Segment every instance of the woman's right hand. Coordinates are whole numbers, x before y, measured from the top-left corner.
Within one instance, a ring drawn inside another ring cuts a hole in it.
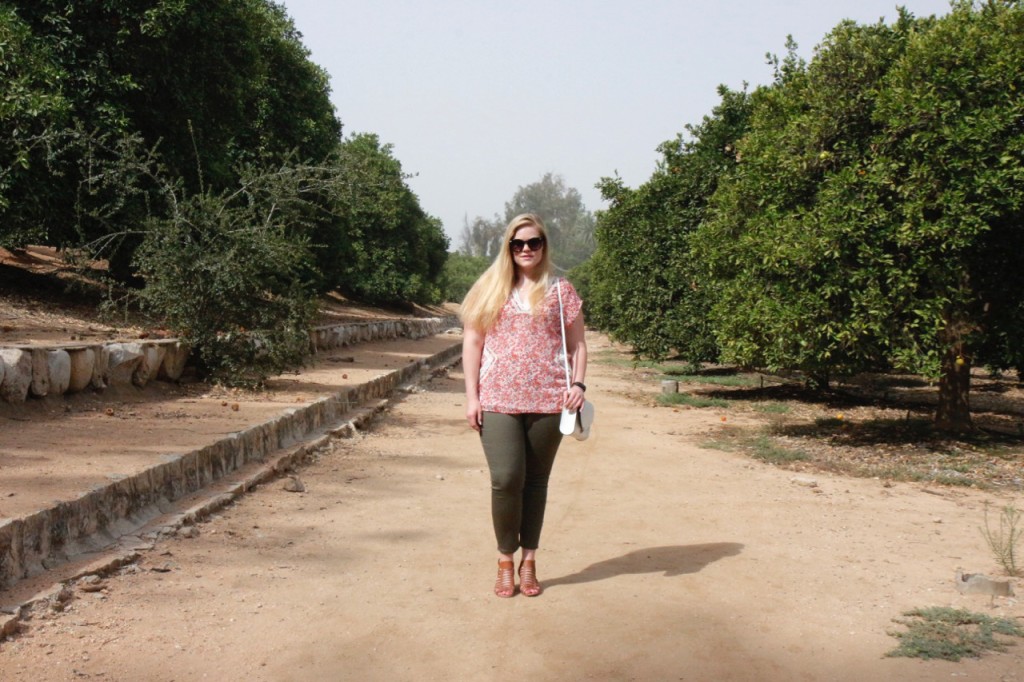
[[[471,428],[479,432],[482,428],[482,412],[479,400],[477,399],[467,399],[466,418]]]

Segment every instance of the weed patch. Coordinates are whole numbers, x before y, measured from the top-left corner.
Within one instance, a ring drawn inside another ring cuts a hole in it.
[[[771,438],[767,436],[761,436],[754,439],[751,444],[751,454],[756,458],[769,463],[786,463],[810,459],[808,454],[801,450],[789,448],[779,445]]]
[[[672,393],[659,395],[658,399],[661,404],[674,406],[683,405],[699,408],[715,407],[720,408],[724,408],[730,405],[729,401],[718,398],[712,398],[697,396],[685,393]]]
[[[1024,629],[1011,619],[991,617],[983,614],[945,607],[932,607],[904,612],[905,619],[894,619],[896,623],[906,626],[906,631],[888,633],[899,639],[899,645],[886,655],[892,657],[906,657],[958,661],[965,657],[978,657],[989,651],[1004,651],[1014,642],[996,637],[1024,637]]]
[[[766,402],[758,402],[753,404],[752,408],[756,411],[768,414],[786,414],[790,413],[792,409],[790,405],[784,403],[772,401]]]

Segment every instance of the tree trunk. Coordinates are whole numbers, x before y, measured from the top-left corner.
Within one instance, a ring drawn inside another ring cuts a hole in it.
[[[938,404],[935,416],[935,425],[939,430],[955,432],[966,432],[974,429],[970,413],[969,397],[970,381],[970,361],[964,357],[956,346],[951,346],[946,352],[942,361],[942,373],[939,384]]]

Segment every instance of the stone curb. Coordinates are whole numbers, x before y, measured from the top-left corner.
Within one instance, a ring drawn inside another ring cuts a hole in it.
[[[322,446],[333,432],[355,431],[355,419],[365,420],[384,407],[379,403],[366,414],[359,408],[391,396],[399,387],[416,382],[424,374],[455,363],[460,355],[461,344],[455,344],[445,350],[360,385],[342,391],[301,408],[290,409],[275,418],[233,434],[195,451],[166,457],[164,462],[26,517],[7,520],[0,527],[0,589],[7,589],[23,578],[38,574],[72,556],[106,547],[170,510],[172,502],[206,487],[250,462],[262,462],[284,448],[285,452],[260,469],[254,476],[203,505],[222,506],[258,483],[270,479]],[[182,517],[188,524],[208,513],[196,508]],[[357,416],[343,423],[343,418],[353,413]]]
[[[160,379],[175,381],[181,377],[189,359],[190,349],[178,339],[146,339],[98,343],[72,342],[53,345],[17,344],[0,347],[0,399],[9,403],[24,403],[29,397],[38,398],[82,391],[89,387],[99,390],[112,386],[144,386],[150,381]],[[308,331],[312,353],[372,341],[400,338],[418,339],[437,334],[448,328],[459,326],[457,317],[446,317],[397,319],[319,326]]]
[[[220,490],[210,489],[212,496],[185,510],[177,513],[143,533],[123,536],[107,549],[104,557],[79,569],[67,578],[48,587],[17,606],[0,613],[0,642],[17,633],[22,619],[39,605],[58,605],[67,600],[70,585],[88,576],[107,577],[123,567],[138,561],[144,551],[152,548],[160,537],[172,535],[181,528],[193,525],[210,517],[258,486],[273,480],[330,448],[333,439],[354,437],[389,407],[394,400],[395,392],[417,383],[426,374],[435,375],[457,362],[460,355],[454,351],[462,346],[457,345],[420,362],[423,370],[407,384],[399,387],[386,398],[354,410],[347,421],[304,443],[284,450],[254,471],[232,481],[220,481]],[[160,515],[160,511],[155,509],[153,516]]]

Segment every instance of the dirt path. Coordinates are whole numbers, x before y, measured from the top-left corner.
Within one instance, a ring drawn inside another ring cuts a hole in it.
[[[883,657],[895,644],[892,619],[911,608],[946,604],[990,613],[987,597],[960,595],[952,589],[954,569],[993,572],[992,558],[978,530],[985,500],[1004,501],[976,491],[941,488],[926,493],[919,486],[818,475],[816,488],[795,482],[796,474],[697,445],[724,425],[715,410],[652,409],[634,398],[636,393],[658,391],[654,384],[639,386],[629,369],[595,362],[587,378],[599,414],[594,436],[584,444],[566,440],[556,464],[539,571],[547,591],[538,599],[493,597],[494,550],[488,511],[488,479],[477,439],[462,420],[462,377],[455,372],[408,396],[372,431],[337,448],[301,473],[308,492],[288,493],[277,483],[262,487],[199,528],[199,537],[168,539],[92,593],[78,591],[63,613],[34,618],[14,640],[0,644],[0,680],[511,680],[858,680],[1024,680],[1024,648],[956,664]],[[993,613],[1021,617],[1021,603],[1001,599]],[[611,346],[593,335],[589,344],[597,355]]]

